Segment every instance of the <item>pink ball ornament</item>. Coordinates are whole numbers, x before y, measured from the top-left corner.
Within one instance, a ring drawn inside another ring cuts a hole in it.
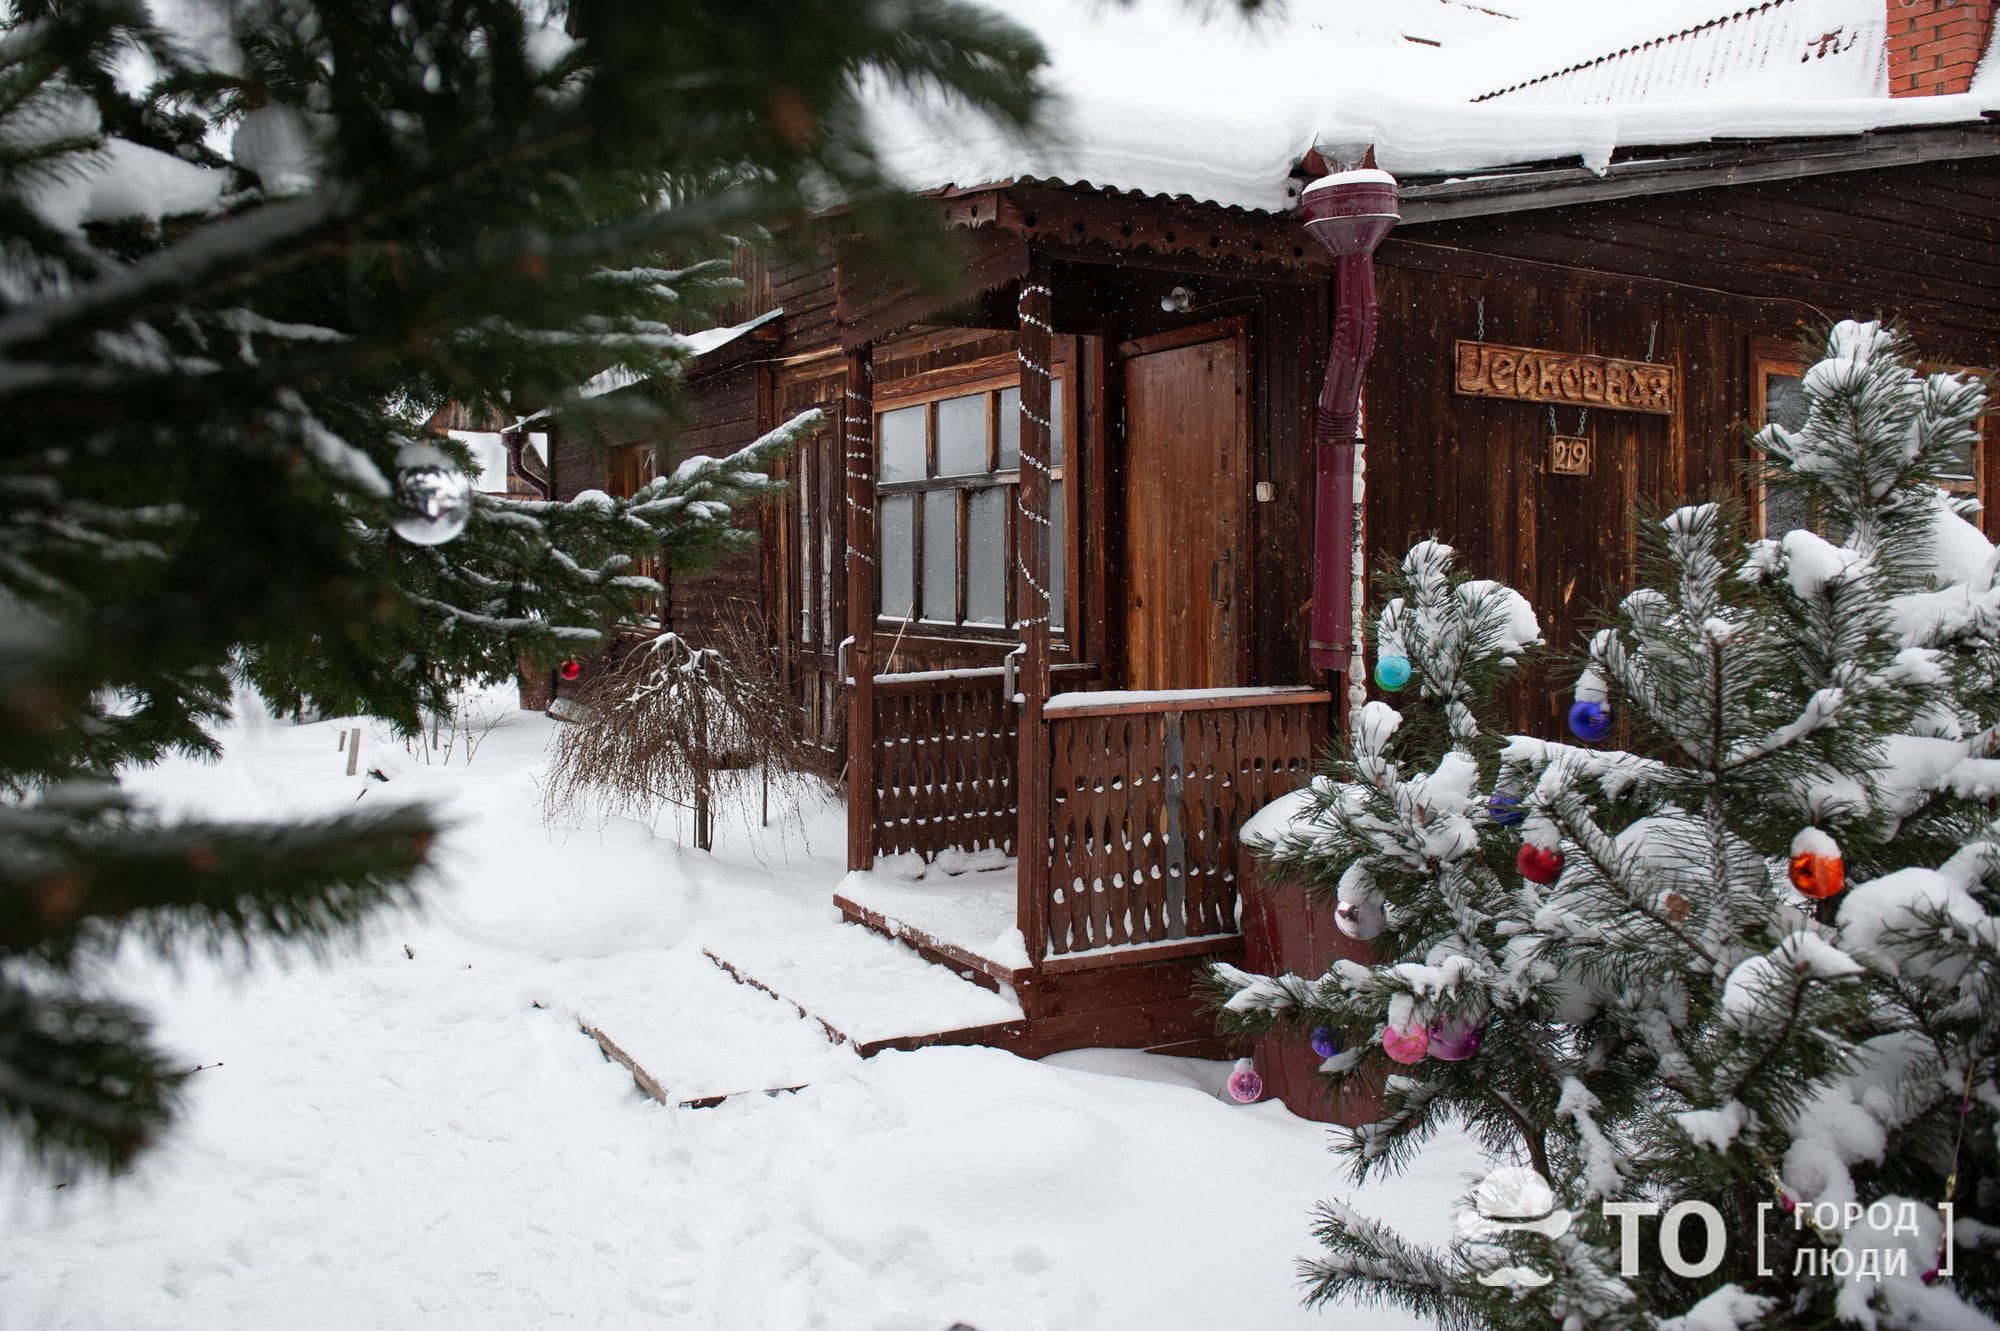
[[[1450,1015],[1436,1019],[1429,1028],[1429,1056],[1452,1063],[1465,1060],[1478,1050],[1483,1036],[1483,1023],[1461,1016]]]
[[[1262,1097],[1264,1089],[1262,1079],[1251,1059],[1245,1058],[1236,1062],[1227,1080],[1227,1091],[1232,1099],[1243,1104],[1254,1103]]]
[[[1406,1032],[1397,1031],[1393,1026],[1385,1027],[1382,1037],[1382,1045],[1389,1058],[1401,1064],[1414,1064],[1421,1061],[1429,1051],[1430,1041],[1428,1029],[1421,1024]]]

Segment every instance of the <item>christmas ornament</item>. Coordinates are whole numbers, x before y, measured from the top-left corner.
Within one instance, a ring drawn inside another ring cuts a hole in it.
[[[416,545],[433,546],[447,543],[460,534],[471,516],[474,500],[471,481],[441,450],[430,444],[409,443],[397,455],[393,500],[395,512],[391,525],[400,537]]]
[[[1495,824],[1509,827],[1517,825],[1525,819],[1526,811],[1517,797],[1509,793],[1497,792],[1490,798],[1488,807],[1489,815]]]
[[[1691,914],[1692,904],[1686,897],[1676,892],[1670,891],[1665,894],[1663,901],[1665,912],[1670,921],[1677,924],[1685,922]]]
[[[1378,686],[1387,691],[1398,691],[1408,683],[1412,674],[1412,665],[1407,657],[1399,653],[1391,653],[1379,656],[1374,672],[1374,679]]]
[[[1310,1043],[1313,1053],[1324,1060],[1335,1056],[1342,1050],[1337,1033],[1329,1026],[1319,1026],[1312,1032]]]
[[[1465,1016],[1442,1016],[1432,1023],[1429,1029],[1429,1055],[1442,1061],[1457,1062],[1470,1057],[1479,1048],[1483,1034],[1483,1024]]]
[[[1517,853],[1517,867],[1522,876],[1530,881],[1541,884],[1553,883],[1558,878],[1566,860],[1560,850],[1545,849],[1532,843],[1524,842]]]
[[[1809,827],[1800,831],[1792,841],[1789,868],[1789,879],[1794,888],[1809,898],[1824,899],[1838,894],[1844,889],[1844,866],[1839,846],[1832,837],[1816,827]]]
[[[1424,1025],[1419,1024],[1407,1032],[1399,1032],[1392,1026],[1385,1027],[1382,1037],[1382,1043],[1385,1053],[1394,1061],[1404,1064],[1413,1064],[1423,1060],[1429,1048],[1429,1031]]]
[[[1343,900],[1335,908],[1335,923],[1345,937],[1359,941],[1367,941],[1379,935],[1386,925],[1386,916],[1382,907],[1371,902]]]
[[[1613,719],[1610,708],[1603,701],[1579,700],[1568,711],[1568,723],[1575,736],[1586,742],[1595,742],[1605,737],[1612,727]]]
[[[558,672],[564,681],[575,681],[581,675],[581,665],[576,659],[567,659],[560,664]]]
[[[1263,1082],[1251,1059],[1243,1058],[1236,1061],[1227,1081],[1227,1091],[1231,1098],[1239,1103],[1253,1103],[1263,1095]]]

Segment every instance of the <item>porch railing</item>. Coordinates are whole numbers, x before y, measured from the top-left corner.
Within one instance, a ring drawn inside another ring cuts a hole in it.
[[[874,850],[877,855],[916,853],[929,860],[950,847],[973,851],[995,846],[1013,855],[1017,828],[1016,770],[1019,747],[1019,709],[1005,696],[1003,670],[995,668],[875,676],[873,692]]]
[[[1054,695],[1045,706],[1052,767],[1049,789],[1048,952],[1053,955],[1237,933],[1236,841],[1239,827],[1261,806],[1305,781],[1325,735],[1327,693],[1310,687],[1128,693],[1104,692]]]

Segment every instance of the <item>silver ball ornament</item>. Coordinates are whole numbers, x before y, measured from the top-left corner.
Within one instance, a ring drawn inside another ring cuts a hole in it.
[[[1367,941],[1379,935],[1386,926],[1386,915],[1382,906],[1371,901],[1359,900],[1340,900],[1335,907],[1335,923],[1342,934],[1357,941]]]
[[[399,536],[415,545],[430,546],[445,544],[459,535],[471,517],[474,501],[472,482],[439,448],[426,444],[410,444],[397,455],[393,499],[395,512],[391,524]]]

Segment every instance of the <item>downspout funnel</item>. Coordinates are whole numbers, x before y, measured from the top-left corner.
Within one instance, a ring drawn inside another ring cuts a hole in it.
[[[1376,335],[1377,312],[1372,253],[1400,219],[1396,183],[1389,173],[1367,168],[1331,174],[1306,187],[1301,204],[1305,228],[1336,260],[1336,306],[1328,365],[1316,411],[1314,435],[1317,447],[1310,659],[1314,670],[1341,670],[1358,659],[1353,642],[1354,585],[1364,572],[1356,545],[1360,504],[1356,483],[1361,385]]]

